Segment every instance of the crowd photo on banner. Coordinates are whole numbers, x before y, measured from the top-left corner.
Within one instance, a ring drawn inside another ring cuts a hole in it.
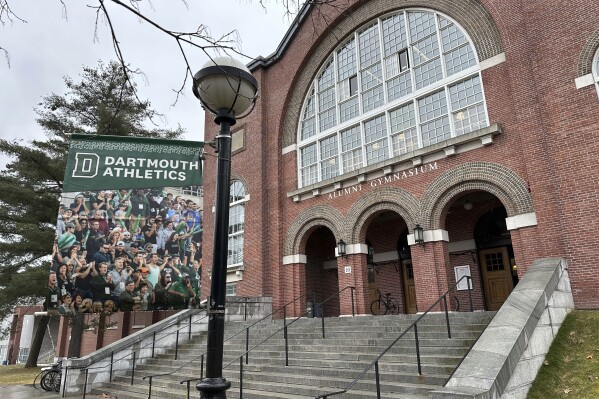
[[[162,187],[158,188],[86,191],[63,194],[59,211],[45,306],[45,310],[58,312],[63,315],[86,313],[183,309],[200,306],[200,283],[202,263],[202,222],[201,197],[189,194],[198,191]]]

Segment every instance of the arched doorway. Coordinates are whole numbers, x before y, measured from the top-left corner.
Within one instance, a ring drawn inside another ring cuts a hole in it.
[[[472,277],[473,288],[472,295],[475,309],[498,310],[508,297],[517,282],[517,275],[514,268],[515,262],[511,237],[506,225],[507,210],[497,197],[485,191],[470,191],[453,200],[445,215],[445,225],[449,238],[448,246],[450,269],[447,273],[452,286],[460,276],[466,274]],[[469,299],[466,288],[457,291],[453,299],[453,307],[465,307]]]
[[[307,258],[305,269],[307,300],[319,304],[339,292],[339,285],[337,261],[335,254],[336,242],[335,237],[329,228],[323,226],[319,226],[312,231],[307,239],[305,253]],[[324,312],[324,315],[328,317],[336,316],[340,315],[339,298],[333,298],[319,307],[315,307],[315,316],[320,316],[320,312]]]
[[[378,298],[378,292],[385,294],[390,293],[392,298],[398,303],[400,313],[416,312],[415,303],[415,294],[411,264],[410,250],[407,244],[407,226],[403,218],[394,211],[381,211],[370,216],[364,226],[366,228],[365,241],[368,248],[367,258],[368,276],[368,303],[370,304]],[[407,307],[406,296],[406,287],[404,275],[411,276],[413,299]],[[403,269],[410,269],[406,274]]]

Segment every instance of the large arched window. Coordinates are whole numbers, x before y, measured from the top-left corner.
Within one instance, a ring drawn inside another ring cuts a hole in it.
[[[374,20],[357,31],[327,58],[313,83],[304,102],[298,130],[298,146],[299,186],[303,187],[411,152],[489,125],[477,59],[473,45],[463,30],[449,19],[435,12],[419,10],[406,10]]]
[[[244,224],[244,209],[246,200],[247,200],[245,187],[242,182],[236,180],[231,182],[230,189],[230,200],[228,240],[228,248],[227,267],[243,265]]]

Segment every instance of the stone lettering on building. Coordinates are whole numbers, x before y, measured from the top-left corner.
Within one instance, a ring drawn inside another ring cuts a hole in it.
[[[400,171],[371,180],[367,182],[360,183],[334,191],[328,194],[328,199],[331,200],[362,191],[363,185],[368,184],[374,188],[392,183],[401,180],[405,179],[432,171],[437,170],[438,166],[437,162],[434,162]]]

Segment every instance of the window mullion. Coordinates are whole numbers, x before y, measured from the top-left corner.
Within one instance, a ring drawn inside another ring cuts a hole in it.
[[[423,148],[423,141],[421,129],[421,122],[419,109],[418,102],[418,98],[415,99],[411,101],[413,101],[415,116],[416,128],[417,132],[418,144],[418,149]]]
[[[442,34],[439,23],[439,19],[438,15],[435,15],[435,23],[437,39],[437,43],[439,50],[439,57],[441,64],[443,75],[443,79],[444,79],[448,76],[446,68],[445,57],[444,50],[443,52]]]
[[[450,137],[455,137],[457,136],[453,120],[453,110],[450,91],[449,90],[449,86],[450,85],[446,84],[444,86],[444,90],[446,99],[447,109],[449,121],[450,131]]]
[[[409,70],[412,89],[412,93],[417,91],[416,81],[414,71],[414,63],[415,65],[413,54],[411,38],[410,33],[410,22],[406,11],[404,11],[404,26],[406,37],[407,48],[408,56]]]

